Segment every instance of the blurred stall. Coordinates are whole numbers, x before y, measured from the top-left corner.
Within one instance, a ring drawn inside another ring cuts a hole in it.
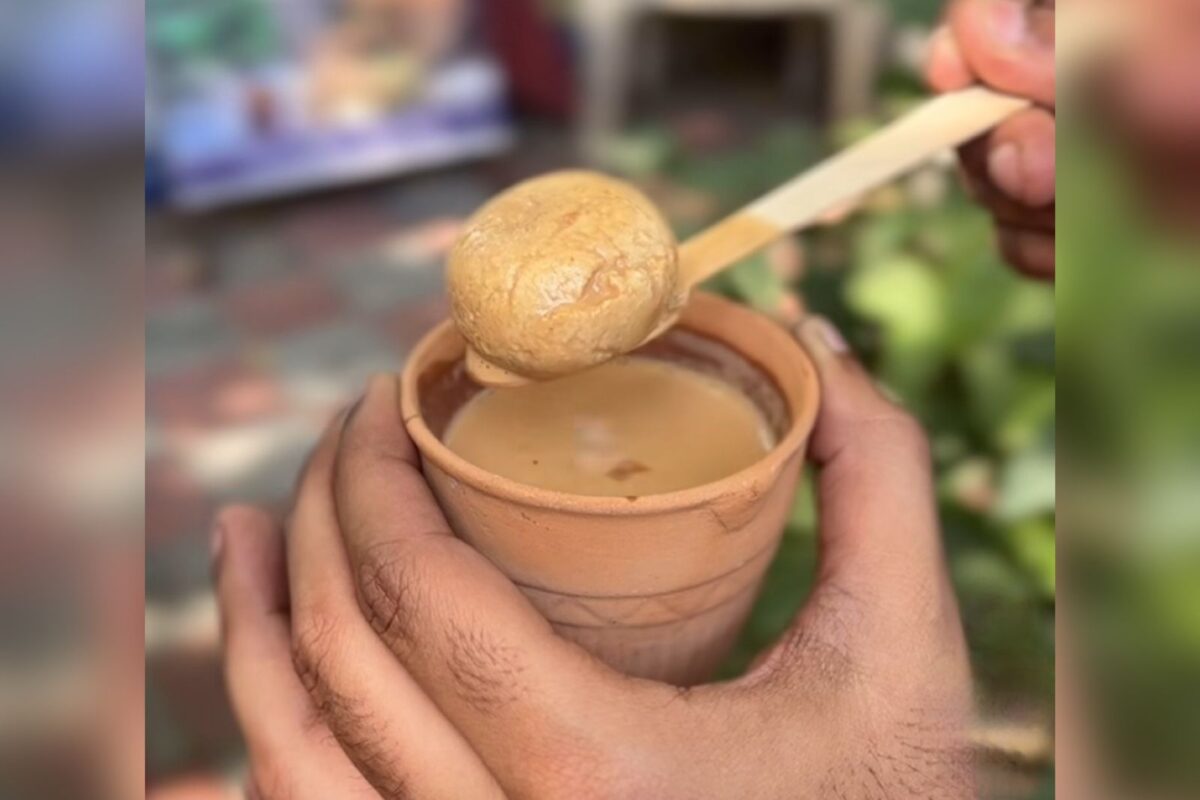
[[[175,206],[193,209],[376,178],[495,153],[511,141],[502,73],[479,40],[475,3],[459,0],[149,0],[147,51],[151,67],[149,141],[161,160],[168,197]]]

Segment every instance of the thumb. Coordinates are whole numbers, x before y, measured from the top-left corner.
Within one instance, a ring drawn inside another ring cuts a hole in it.
[[[986,84],[1001,91],[1029,98],[1041,105],[1053,106],[1055,102],[1054,8],[1052,2],[1017,0],[958,0],[950,11],[949,22],[962,54],[972,71]]]
[[[809,605],[817,616],[829,610],[828,599],[839,603],[847,597],[869,622],[864,628],[911,636],[914,625],[924,626],[935,620],[958,627],[957,613],[945,566],[935,504],[927,439],[917,420],[882,395],[835,328],[824,318],[812,317],[800,326],[799,337],[816,363],[823,390],[822,404],[809,452],[819,470],[820,554],[817,588]]]

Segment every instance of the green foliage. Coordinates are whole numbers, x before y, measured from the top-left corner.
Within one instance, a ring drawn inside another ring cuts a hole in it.
[[[1195,796],[1200,774],[1194,747],[1200,736],[1200,545],[1195,534],[1200,528],[1200,386],[1196,356],[1200,351],[1200,273],[1195,246],[1155,226],[1143,187],[1121,168],[1116,147],[1089,132],[1078,115],[1059,121],[1060,182],[1059,273],[1062,386],[1072,412],[1063,419],[1062,433],[1071,457],[1064,479],[1065,506],[1072,509],[1072,524],[1063,540],[1063,569],[1074,607],[1072,637],[1076,661],[1086,666],[1089,714],[1097,724],[1110,769],[1157,796]]]
[[[924,187],[891,188],[841,224],[804,233],[806,272],[796,281],[777,274],[762,255],[753,256],[712,281],[708,287],[764,309],[773,309],[788,292],[800,295],[809,309],[834,319],[871,369],[922,420],[933,441],[945,540],[973,654],[980,695],[986,701],[1052,710],[1055,594],[1054,290],[1016,276],[997,256],[990,219],[963,195],[949,169],[933,169],[922,177]],[[729,153],[695,155],[664,147],[661,134],[630,150],[654,156],[631,158],[629,171],[658,178],[712,197],[715,214],[726,214],[820,158],[827,149],[812,132],[786,126]],[[787,625],[810,588],[816,557],[816,519],[807,485],[738,647],[723,672],[727,677],[740,673]],[[873,124],[863,122],[837,130],[835,139],[842,142],[868,134]]]
[[[219,63],[244,67],[259,65],[279,56],[282,38],[273,12],[263,0],[147,0],[147,41],[153,55],[166,63]]]
[[[665,176],[682,186],[709,193],[718,200],[723,211],[731,211],[743,205],[820,158],[825,151],[824,145],[812,129],[804,126],[782,124],[770,130],[750,146],[693,156],[680,152],[664,164]]]

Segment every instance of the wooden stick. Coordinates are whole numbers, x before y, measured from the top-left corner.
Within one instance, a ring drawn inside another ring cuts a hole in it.
[[[890,125],[787,182],[737,212],[689,239],[680,248],[680,280],[687,288],[697,284],[782,235],[809,226],[833,210],[851,203],[945,150],[970,141],[1031,103],[1027,100],[1006,95],[981,87],[973,87],[934,98]]]

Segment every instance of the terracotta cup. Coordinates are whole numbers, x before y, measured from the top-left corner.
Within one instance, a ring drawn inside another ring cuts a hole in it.
[[[730,650],[761,586],[763,575],[778,546],[818,407],[819,389],[816,371],[806,353],[786,330],[742,306],[710,295],[696,294],[673,330],[638,351],[641,355],[663,358],[715,375],[738,387],[757,404],[777,433],[778,444],[758,462],[721,480],[689,489],[635,498],[573,495],[520,484],[474,466],[446,448],[439,439],[454,412],[479,389],[463,370],[464,343],[451,322],[445,321],[422,339],[410,356],[402,378],[401,410],[407,429],[422,454],[424,472],[457,535],[483,553],[513,580],[558,632],[625,673],[686,685],[707,679]],[[680,442],[681,457],[686,457],[687,442]]]

